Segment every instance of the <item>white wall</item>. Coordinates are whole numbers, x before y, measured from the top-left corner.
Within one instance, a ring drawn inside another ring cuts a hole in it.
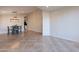
[[[51,35],[57,37],[61,38],[75,41],[79,42],[79,7],[63,7],[65,8],[52,12],[50,12],[50,17],[51,19],[50,20],[51,24],[50,22],[51,26],[50,25],[51,28]]]
[[[23,24],[24,21],[24,15],[19,15],[17,16],[21,19],[18,21],[10,21],[10,18],[14,16],[10,14],[2,14],[4,15],[0,15],[0,34],[5,33],[7,33],[7,26],[15,25],[18,24],[16,25],[21,25],[22,27],[22,32],[24,29],[23,30],[24,22]]]
[[[33,12],[28,15],[28,30],[32,30],[33,31],[42,33],[43,36],[50,36],[50,16],[49,12],[45,11],[43,11],[37,10]]]
[[[50,17],[49,12],[45,11],[44,10],[42,15],[43,17],[43,36],[50,36]]]
[[[33,31],[42,33],[42,11],[38,10],[36,10],[32,12],[28,15],[28,30],[32,30]]]

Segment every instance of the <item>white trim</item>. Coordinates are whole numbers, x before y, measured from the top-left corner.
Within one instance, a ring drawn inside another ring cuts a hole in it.
[[[79,42],[78,40],[73,39],[61,36],[57,35],[52,35],[52,37],[56,37],[61,39],[68,40],[72,41]]]

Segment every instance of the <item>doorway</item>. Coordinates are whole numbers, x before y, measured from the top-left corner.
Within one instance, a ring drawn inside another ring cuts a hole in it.
[[[26,15],[24,18],[24,32],[28,31],[27,30],[28,24],[28,17]]]

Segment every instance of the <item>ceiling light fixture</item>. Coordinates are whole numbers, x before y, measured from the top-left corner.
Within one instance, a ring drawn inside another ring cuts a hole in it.
[[[11,12],[15,15],[11,18],[9,19],[12,20],[19,20],[19,18],[17,16],[17,12],[15,11]]]

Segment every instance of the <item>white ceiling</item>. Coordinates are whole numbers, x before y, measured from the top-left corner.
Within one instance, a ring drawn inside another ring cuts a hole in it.
[[[50,7],[42,6],[0,6],[0,13],[3,14],[8,14],[14,12],[12,11],[17,11],[17,13],[24,13],[22,14],[26,13],[29,13],[37,9],[48,11],[53,11],[57,9],[62,8],[62,6],[48,6]]]
[[[0,13],[3,14],[7,14],[8,13],[9,14],[13,12],[14,11],[16,11],[18,13],[24,13],[22,14],[32,12],[34,10],[36,10],[36,7],[30,6],[0,6]]]
[[[38,8],[42,9],[40,10],[48,11],[52,11],[65,7],[63,6],[39,6]]]

